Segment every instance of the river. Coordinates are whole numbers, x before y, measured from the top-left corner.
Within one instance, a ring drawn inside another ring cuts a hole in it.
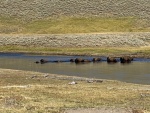
[[[70,59],[73,58],[80,58],[91,59],[94,57],[88,56],[56,56],[50,55],[52,56],[32,55],[16,53],[0,53],[0,68],[9,69],[23,70],[40,72],[47,73],[57,74],[73,76],[86,77],[91,78],[106,79],[113,80],[117,80],[125,82],[141,84],[150,84],[150,59],[139,58],[135,58],[133,62],[128,64],[123,64],[119,62],[114,64],[108,64],[105,57],[102,57],[102,61],[101,62],[93,63],[93,62],[81,64],[77,64],[69,62]],[[49,61],[60,60],[66,62],[57,63],[51,62],[43,64],[36,64],[35,61],[39,61],[41,59],[45,59]]]

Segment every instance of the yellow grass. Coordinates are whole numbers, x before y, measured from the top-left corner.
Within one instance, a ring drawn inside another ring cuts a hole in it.
[[[67,17],[51,18],[47,18],[39,20],[33,20],[29,22],[27,22],[24,20],[18,19],[16,18],[0,17],[0,33],[4,33],[8,34],[10,33],[14,33],[19,34],[17,33],[30,34],[57,34],[76,33],[84,33],[103,32],[149,32],[150,30],[150,29],[147,22],[149,22],[147,20],[135,18],[136,17],[129,17],[115,18],[89,17]]]
[[[92,47],[83,48],[85,47],[81,48],[56,48],[40,47],[32,47],[16,46],[0,46],[0,51],[7,52],[23,52],[41,54],[56,54],[77,55],[106,55],[104,56],[111,55],[119,55],[123,54],[134,55],[140,55],[149,56],[150,54],[150,47],[121,47],[117,48],[119,47],[101,47],[97,48],[99,47],[91,48]]]

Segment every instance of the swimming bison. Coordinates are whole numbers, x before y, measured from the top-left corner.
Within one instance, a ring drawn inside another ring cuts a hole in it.
[[[132,59],[134,58],[127,56],[123,56],[125,57],[121,57],[120,60],[121,63],[129,63],[134,60]]]
[[[110,63],[116,63],[117,62],[116,58],[112,57],[107,57],[107,62]]]

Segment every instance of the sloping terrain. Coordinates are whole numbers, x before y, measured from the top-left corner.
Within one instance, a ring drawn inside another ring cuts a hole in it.
[[[78,33],[83,33],[104,32],[150,32],[150,4],[149,0],[131,0],[133,1],[127,0],[0,0],[0,33],[11,34],[9,33],[22,34],[55,34]]]
[[[8,16],[19,17],[28,19],[35,18],[33,19],[49,17],[54,16],[80,16],[93,16],[110,17],[119,16],[132,17],[136,17],[148,19],[150,18],[150,4],[149,0],[1,0],[0,3],[0,16]]]

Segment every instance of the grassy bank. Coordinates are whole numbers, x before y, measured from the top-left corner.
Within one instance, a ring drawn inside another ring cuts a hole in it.
[[[0,86],[0,112],[6,113],[10,112],[10,113],[14,112],[21,113],[46,113],[48,112],[53,113],[57,113],[62,112],[66,109],[75,108],[81,108],[104,107],[108,107],[119,108],[119,107],[128,109],[138,109],[148,111],[150,111],[150,94],[149,85],[139,85],[127,83],[116,81],[106,81],[104,79],[102,83],[96,82],[98,83],[87,83],[85,78],[81,81],[78,77],[78,79],[70,77],[61,76],[49,74],[45,78],[45,74],[34,72],[20,71],[0,69],[0,74],[1,72],[0,79],[1,79]],[[77,80],[75,81],[79,84],[73,85],[67,84],[73,80]]]
[[[150,30],[149,24],[148,20],[135,18],[131,17],[114,18],[90,17],[67,17],[51,18],[47,18],[45,19],[28,21],[28,22],[24,20],[13,18],[4,17],[0,17],[0,33],[4,33],[8,34],[12,33],[19,34],[17,33],[24,34],[57,34],[76,33],[84,33],[103,32],[149,32]]]
[[[32,47],[16,46],[0,46],[0,51],[3,52],[22,52],[27,53],[40,54],[44,54],[51,55],[49,54],[62,55],[105,55],[103,56],[112,55],[121,55],[125,54],[128,55],[145,56],[150,57],[150,48],[148,47],[139,47],[141,48],[133,47],[124,47],[120,48],[116,47],[107,47],[91,48],[54,48],[38,47],[34,47],[30,46]]]

